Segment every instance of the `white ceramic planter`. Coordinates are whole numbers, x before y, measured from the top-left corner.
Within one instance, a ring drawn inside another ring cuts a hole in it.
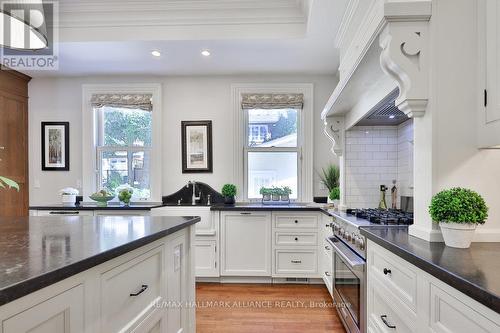
[[[440,222],[439,225],[446,245],[450,247],[459,248],[469,248],[473,238],[477,224],[457,223],[446,223]]]
[[[62,196],[61,194],[62,205],[65,206],[74,206],[76,201],[76,195],[63,194]]]

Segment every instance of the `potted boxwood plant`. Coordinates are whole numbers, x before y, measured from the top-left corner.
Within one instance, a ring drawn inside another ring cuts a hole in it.
[[[272,190],[269,188],[263,187],[260,189],[260,193],[262,196],[262,200],[265,201],[269,201],[271,200],[271,196]]]
[[[271,190],[272,200],[275,201],[280,201],[280,199],[282,191],[280,188],[273,186]]]
[[[233,184],[225,184],[222,188],[221,192],[224,197],[225,203],[226,204],[234,204],[235,202],[235,198],[236,192],[237,190],[235,185]]]
[[[446,246],[458,248],[468,248],[473,238],[475,229],[478,224],[484,224],[488,216],[488,208],[483,198],[477,193],[469,189],[461,188],[451,188],[453,189],[444,190],[440,192],[433,197],[429,208],[429,212],[434,222],[439,223]]]
[[[290,199],[289,197],[292,192],[292,191],[288,186],[284,186],[282,189],[281,198],[282,201],[289,201]]]
[[[338,207],[338,205],[340,198],[340,188],[338,187],[334,187],[329,193],[329,198],[333,205]]]

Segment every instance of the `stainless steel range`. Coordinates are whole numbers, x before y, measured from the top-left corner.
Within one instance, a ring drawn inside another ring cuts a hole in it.
[[[360,234],[360,228],[374,226],[382,224],[391,225],[408,225],[413,223],[413,214],[398,210],[363,209],[349,210],[345,213],[341,212],[333,212],[334,218],[332,225],[333,235],[327,239],[333,249],[333,295],[341,320],[349,333],[366,333],[366,238]]]

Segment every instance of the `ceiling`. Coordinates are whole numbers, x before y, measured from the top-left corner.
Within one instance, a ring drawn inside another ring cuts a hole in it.
[[[175,75],[203,75],[293,73],[334,74],[338,67],[338,52],[334,43],[348,0],[146,0],[140,1],[118,0],[60,0],[59,21],[59,71],[25,72],[32,76],[117,75],[132,74]],[[208,48],[212,54],[205,58],[199,52]],[[152,50],[160,50],[161,56],[156,58],[151,55]]]

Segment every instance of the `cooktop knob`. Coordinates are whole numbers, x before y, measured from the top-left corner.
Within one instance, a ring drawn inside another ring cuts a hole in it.
[[[365,240],[361,237],[359,237],[359,242],[358,240],[359,248],[362,250],[364,250],[365,246]]]

